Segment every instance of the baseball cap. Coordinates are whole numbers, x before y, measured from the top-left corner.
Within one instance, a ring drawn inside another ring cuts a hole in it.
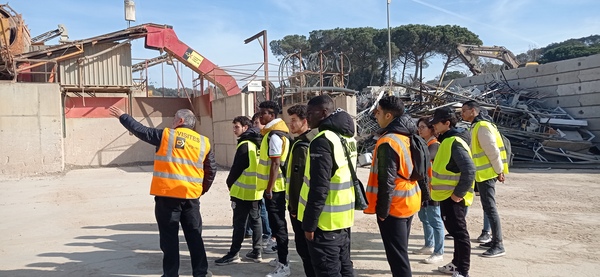
[[[445,106],[447,107],[441,107],[435,110],[432,118],[429,122],[429,124],[433,125],[438,123],[444,120],[448,120],[455,116],[455,113],[452,108]]]

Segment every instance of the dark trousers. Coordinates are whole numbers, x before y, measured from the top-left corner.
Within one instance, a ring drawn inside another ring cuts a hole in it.
[[[290,219],[293,229],[295,237],[294,236],[296,246],[297,254],[301,257],[305,274],[308,277],[315,277],[316,275],[313,268],[309,252],[308,245],[307,240],[306,242],[305,234],[302,228],[302,222],[297,219],[297,218],[290,215]]]
[[[350,229],[345,229],[333,231],[323,231],[317,228],[315,232],[313,241],[307,241],[311,260],[315,274],[320,277],[338,277],[342,276],[347,277],[354,276],[353,264],[350,258]]]
[[[491,228],[492,240],[494,245],[502,244],[502,233],[500,219],[499,214],[497,208],[495,197],[495,190],[496,178],[495,178],[481,182],[477,182],[476,184],[480,193],[481,203],[485,214],[489,220]]]
[[[467,228],[466,217],[466,208],[464,200],[460,202],[455,202],[450,198],[440,202],[441,215],[445,226],[449,234],[453,236],[454,242],[454,251],[452,263],[457,267],[457,270],[463,275],[467,277],[470,266],[470,261],[471,247],[469,234]]]
[[[199,208],[200,208],[199,199],[181,199],[155,196],[155,215],[159,229],[160,243],[160,248],[164,254],[163,259],[163,276],[170,277],[178,276],[180,260],[179,253],[179,224],[181,224],[190,254],[193,274],[194,277],[201,277],[206,276],[208,268],[208,263],[202,236],[202,221]]]
[[[283,264],[288,264],[288,234],[287,223],[285,218],[286,208],[285,191],[280,192],[272,192],[272,199],[265,198],[265,203],[267,208],[272,235],[276,238],[278,258],[279,262]]]
[[[394,277],[408,277],[412,276],[410,263],[408,255],[408,242],[411,224],[413,217],[405,218],[398,218],[389,216],[383,221],[377,219],[377,220],[385,250],[388,263],[389,264]]]
[[[235,255],[240,251],[244,237],[246,224],[249,223],[253,232],[252,235],[252,246],[254,250],[261,250],[261,245],[262,229],[260,215],[261,200],[251,201],[245,201],[234,197],[232,198],[233,220],[233,226],[232,243],[228,254]]]

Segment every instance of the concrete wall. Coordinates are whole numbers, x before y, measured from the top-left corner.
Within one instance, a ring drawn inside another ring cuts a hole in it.
[[[215,150],[215,157],[218,164],[224,166],[230,166],[232,165],[237,143],[237,139],[233,133],[232,124],[232,120],[237,116],[243,115],[250,117],[254,114],[254,98],[252,94],[241,93],[233,96],[217,99],[212,102],[213,149]]]
[[[111,166],[140,163],[148,163],[153,161],[155,147],[140,140],[131,134],[120,124],[118,119],[110,116],[107,109],[110,105],[115,105],[126,111],[130,110],[132,116],[146,126],[154,128],[161,128],[170,127],[175,113],[178,109],[191,107],[188,99],[174,98],[134,98],[130,106],[126,98],[106,97],[89,98],[86,100],[79,97],[66,98],[65,103],[71,103],[67,108],[65,147],[64,155],[66,165],[72,167],[105,166]]]
[[[5,82],[0,85],[0,174],[8,176],[20,176],[54,172],[61,172],[64,168],[62,128],[62,105],[60,99],[60,89],[58,84],[22,83],[15,83]]]
[[[453,85],[459,85],[463,87],[476,86],[481,89],[487,84],[495,80],[506,81],[513,89],[539,92],[546,96],[542,99],[544,107],[553,108],[559,106],[565,110],[568,114],[577,119],[584,119],[588,121],[588,129],[596,135],[595,141],[600,142],[600,54],[592,56],[533,66],[505,71],[503,75],[498,73],[488,74],[454,80]]]

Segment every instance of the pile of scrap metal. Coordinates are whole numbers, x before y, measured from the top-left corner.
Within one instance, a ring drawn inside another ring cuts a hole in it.
[[[474,100],[480,103],[486,110],[500,130],[512,143],[513,162],[560,163],[585,164],[600,164],[600,149],[592,141],[596,136],[585,128],[589,125],[587,120],[575,119],[559,107],[549,109],[542,106],[544,94],[538,92],[524,91],[516,91],[504,83],[492,82],[483,91],[474,87],[464,88],[457,86],[436,87],[423,83],[420,88],[404,86],[405,90],[397,91],[393,93],[404,98],[406,110],[410,115],[416,119],[422,116],[431,115],[436,108],[444,106],[451,106],[456,108],[458,113],[463,102]],[[357,95],[357,109],[358,140],[362,153],[370,153],[374,148],[373,135],[378,128],[372,113],[378,100],[388,91],[390,87],[382,87],[381,89]]]

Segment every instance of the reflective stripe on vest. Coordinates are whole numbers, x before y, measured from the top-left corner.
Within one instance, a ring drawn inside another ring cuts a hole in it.
[[[326,231],[330,231],[343,229],[351,227],[354,222],[354,207],[355,197],[351,174],[349,166],[356,166],[357,154],[356,142],[353,138],[345,137],[351,158],[351,164],[348,163],[340,138],[334,132],[326,130],[317,134],[313,140],[323,136],[329,141],[332,146],[333,162],[338,166],[330,181],[329,191],[322,211],[318,219],[317,225],[319,229]],[[304,182],[301,189],[298,207],[298,221],[304,220],[304,212],[307,205],[308,196],[310,189],[310,158],[307,158],[306,162],[305,171]],[[310,157],[310,146],[306,156]]]
[[[249,166],[245,169],[232,186],[230,190],[230,196],[241,200],[248,201],[253,201],[262,199],[263,194],[264,190],[257,190],[257,175],[256,173],[258,161],[257,148],[253,142],[247,140],[241,142],[237,145],[237,149],[244,144],[247,145],[248,151]]]
[[[473,127],[471,133],[471,150],[473,154],[473,159],[476,169],[475,181],[482,182],[497,177],[498,175],[495,171],[489,159],[480,144],[478,137],[478,132],[481,127],[488,128],[495,138],[496,142],[496,147],[500,150],[500,155],[503,165],[503,173],[508,174],[508,166],[507,153],[501,136],[497,128],[491,123],[483,120],[477,122]]]
[[[150,192],[153,195],[187,199],[199,198],[202,193],[202,185],[204,174],[204,161],[210,149],[210,144],[207,138],[188,128],[180,128],[174,129],[164,128],[161,143],[157,152],[155,153],[153,177]]]
[[[394,179],[395,187],[393,192],[391,192],[392,197],[389,214],[394,217],[403,218],[410,217],[420,210],[421,202],[421,191],[417,181],[411,181],[409,178],[413,170],[413,165],[410,153],[410,141],[408,137],[400,134],[389,133],[380,137],[377,142],[375,147],[368,184],[366,190],[366,197],[369,204],[364,213],[369,214],[375,214],[378,195],[378,166],[377,151],[382,144],[388,144],[394,151],[399,159],[398,169],[395,176],[389,176]]]
[[[264,190],[267,188],[269,180],[271,164],[272,164],[271,158],[269,156],[269,137],[271,132],[268,132],[263,138],[261,142],[259,158],[259,162],[257,168],[257,190]],[[280,166],[278,169],[278,174],[272,189],[273,192],[280,192],[285,191],[285,179],[282,173]],[[288,139],[284,136],[282,136],[282,154],[280,158],[281,164],[286,162],[289,150],[289,143]]]
[[[470,150],[466,142],[460,137],[453,136],[445,139],[441,143],[432,165],[433,173],[431,184],[431,198],[435,201],[442,201],[448,199],[453,193],[460,179],[461,174],[452,172],[446,169],[446,167],[450,161],[452,153],[452,146],[455,141],[461,143],[464,148],[471,154]],[[473,203],[474,188],[474,182],[464,197],[466,207],[469,206]]]

